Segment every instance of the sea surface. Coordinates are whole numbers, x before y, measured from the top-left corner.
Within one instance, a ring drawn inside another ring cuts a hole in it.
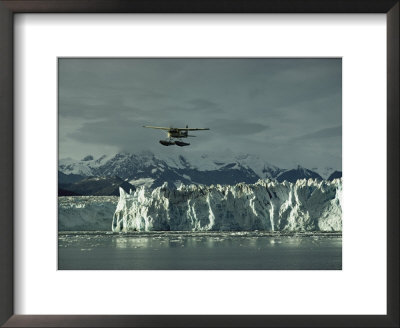
[[[67,231],[58,233],[58,270],[65,270],[342,270],[342,238],[341,233],[295,233],[247,232],[143,232],[127,233]]]

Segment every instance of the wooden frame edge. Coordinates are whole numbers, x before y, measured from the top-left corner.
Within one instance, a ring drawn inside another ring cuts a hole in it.
[[[2,213],[0,220],[0,324],[4,322],[4,319],[11,316],[14,311],[14,304],[13,287],[14,283],[13,272],[13,179],[13,123],[14,119],[13,114],[13,13],[0,2],[0,148],[2,152],[0,158],[0,206]]]
[[[0,159],[0,203],[2,210],[2,216],[0,220],[0,323],[7,327],[144,327],[165,326],[188,327],[212,326],[253,327],[298,327],[302,326],[315,327],[399,327],[399,286],[398,282],[399,266],[399,170],[399,61],[399,0],[393,0],[272,0],[268,1],[254,0],[211,0],[195,1],[173,0],[169,1],[161,0],[134,1],[126,0],[104,0],[82,1],[60,0],[0,0],[0,145],[2,152]],[[387,255],[387,273],[388,283],[387,294],[388,314],[384,316],[217,316],[92,316],[14,315],[13,278],[13,195],[14,191],[13,182],[14,166],[13,127],[13,14],[18,13],[32,13],[35,12],[45,13],[112,12],[161,13],[265,13],[387,13],[387,69],[387,131],[388,135],[387,152],[387,203],[388,207],[387,238],[388,244]]]

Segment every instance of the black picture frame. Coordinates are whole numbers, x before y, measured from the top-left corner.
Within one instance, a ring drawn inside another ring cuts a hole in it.
[[[161,326],[188,327],[210,326],[249,327],[399,327],[399,148],[399,7],[399,0],[90,0],[86,1],[72,0],[0,0],[0,184],[0,204],[2,211],[0,222],[0,323],[5,327],[151,327]],[[387,315],[327,315],[295,315],[291,316],[273,315],[242,316],[204,315],[161,315],[157,316],[125,315],[110,316],[104,315],[14,315],[13,276],[13,209],[15,205],[13,193],[14,160],[13,130],[13,16],[17,13],[385,13],[387,17]]]

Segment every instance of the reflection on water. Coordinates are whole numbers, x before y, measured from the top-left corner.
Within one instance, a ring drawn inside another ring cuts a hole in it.
[[[59,269],[121,269],[125,270],[140,269],[210,269],[214,270],[225,269],[234,269],[313,270],[317,269],[340,270],[342,265],[342,241],[341,234],[333,233],[314,233],[288,234],[264,232],[163,232],[129,233],[128,234],[103,232],[59,232],[59,252],[58,257]]]

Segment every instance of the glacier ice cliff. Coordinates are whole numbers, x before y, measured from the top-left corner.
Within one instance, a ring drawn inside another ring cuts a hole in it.
[[[118,203],[118,196],[67,196],[67,197],[58,197],[58,231],[110,231],[113,214]]]
[[[341,207],[342,187],[342,178],[331,181],[310,180],[299,180],[295,183],[266,180],[260,180],[254,184],[248,184],[240,183],[233,186],[211,185],[182,185],[178,188],[170,187],[167,183],[153,190],[146,189],[144,186],[134,191],[127,193],[120,188],[120,197],[113,217],[112,230],[116,232],[164,230],[185,231],[249,231],[253,230],[274,231],[342,231],[342,211]]]

